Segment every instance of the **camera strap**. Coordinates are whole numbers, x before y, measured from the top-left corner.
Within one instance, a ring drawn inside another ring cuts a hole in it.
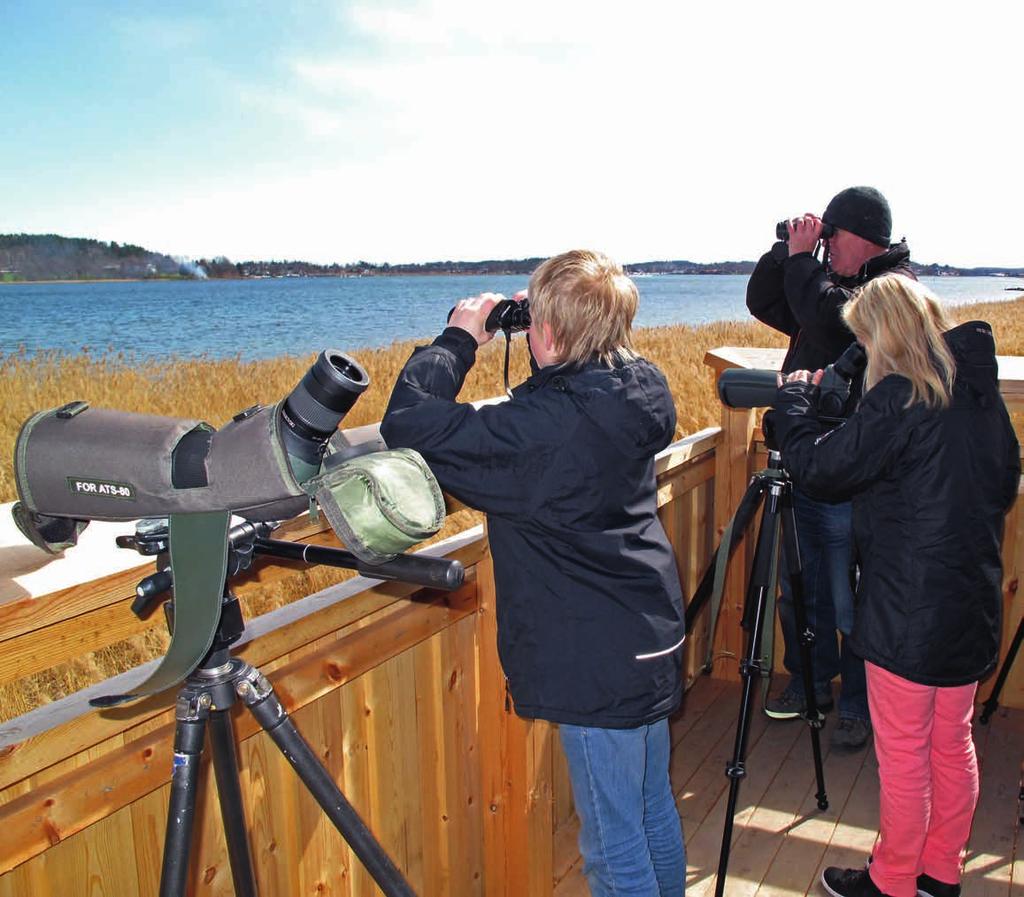
[[[762,494],[770,480],[784,476],[781,472],[763,470],[753,478],[736,511],[724,529],[722,538],[702,579],[687,607],[686,634],[691,632],[697,616],[705,604],[710,602],[707,651],[702,669],[709,672],[712,668],[714,635],[719,615],[729,559],[744,536],[760,503]],[[760,663],[765,686],[771,673],[774,650],[774,619],[779,566],[777,543],[771,559]]]
[[[510,352],[512,335],[512,329],[506,326],[502,331],[505,337],[505,347],[503,373],[505,393],[508,398],[512,398],[512,392],[509,381]]]

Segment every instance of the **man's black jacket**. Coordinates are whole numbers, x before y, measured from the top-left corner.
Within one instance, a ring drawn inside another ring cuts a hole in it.
[[[786,243],[779,242],[759,260],[748,282],[746,300],[749,311],[762,322],[790,336],[790,344],[782,368],[783,372],[822,369],[834,362],[854,339],[841,318],[841,309],[857,287],[882,274],[898,273],[916,280],[909,263],[910,252],[905,239],[868,261],[854,278],[841,278],[835,274],[828,274],[819,260],[810,253],[799,253],[790,257]]]
[[[478,407],[454,401],[475,358],[475,338],[459,328],[449,328],[430,346],[417,348],[399,376],[380,430],[389,447],[413,447],[423,455],[445,490],[468,505],[486,511],[496,581],[499,654],[519,716],[607,728],[628,728],[657,721],[675,710],[682,695],[681,662],[685,626],[682,597],[674,555],[657,516],[654,454],[672,441],[676,411],[661,371],[642,358],[610,368],[594,362],[575,369],[547,366],[516,388],[510,401]]]
[[[1000,551],[1005,513],[1017,494],[1020,475],[1019,447],[999,391],[993,338],[987,323],[971,321],[945,334],[958,366],[950,408],[932,411],[921,402],[905,408],[911,390],[907,378],[890,374],[865,393],[858,410],[842,425],[821,437],[814,404],[814,389],[805,384],[788,384],[779,391],[775,426],[787,467],[798,486],[815,496],[828,499],[853,498],[854,533],[861,565],[852,647],[860,657],[910,681],[933,686],[957,686],[983,679],[996,665],[1001,626],[1002,576]]]

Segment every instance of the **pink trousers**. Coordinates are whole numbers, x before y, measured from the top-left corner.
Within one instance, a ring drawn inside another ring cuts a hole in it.
[[[880,834],[869,873],[879,890],[892,897],[916,897],[916,877],[923,872],[944,883],[959,883],[961,863],[979,793],[977,762],[972,738],[971,723],[977,683],[956,687],[933,687],[916,684],[872,664],[866,663],[869,702],[880,781]]]

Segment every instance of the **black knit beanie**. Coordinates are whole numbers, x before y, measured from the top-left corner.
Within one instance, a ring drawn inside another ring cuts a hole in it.
[[[841,191],[830,201],[822,217],[825,223],[851,232],[877,245],[887,247],[890,242],[892,224],[890,208],[886,199],[877,189],[866,186],[854,186]]]

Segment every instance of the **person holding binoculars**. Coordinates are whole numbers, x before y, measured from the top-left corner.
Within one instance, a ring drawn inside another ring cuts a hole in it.
[[[1001,545],[1005,514],[1017,495],[1020,478],[1019,446],[999,390],[994,338],[987,323],[975,320],[953,328],[937,300],[925,287],[898,274],[872,279],[843,310],[843,318],[867,353],[864,397],[855,413],[822,436],[816,392],[820,372],[799,371],[786,375],[777,395],[775,431],[793,481],[818,499],[852,500],[855,539],[861,563],[851,647],[865,660],[880,784],[880,836],[867,869],[825,869],[822,884],[835,897],[959,897],[961,862],[978,796],[978,769],[970,727],[977,684],[996,667],[1001,629],[1002,593]]]
[[[749,311],[762,322],[790,336],[790,343],[781,370],[786,373],[801,369],[816,370],[834,362],[854,340],[840,313],[855,288],[885,273],[896,272],[912,278],[906,240],[890,246],[891,212],[885,197],[873,187],[857,186],[845,189],[832,198],[821,218],[808,214],[777,225],[778,242],[758,262],[748,282],[746,299]],[[831,681],[840,675],[839,720],[832,734],[832,746],[842,750],[859,750],[867,744],[871,730],[863,661],[850,648],[848,641],[854,614],[852,581],[854,565],[850,502],[818,500],[796,485],[793,496],[803,574],[803,587],[808,625],[813,632],[812,663],[817,708],[826,712],[833,707]],[[799,636],[787,577],[780,577],[783,585],[779,606],[785,649],[784,664],[791,678],[784,690],[765,701],[765,713],[774,719],[795,719],[806,710],[801,675]],[[860,378],[853,385],[854,401],[860,390]]]
[[[380,429],[389,446],[414,448],[425,457],[443,489],[471,507],[486,511],[494,565],[499,654],[516,714],[558,723],[581,825],[579,838],[585,871],[593,897],[679,897],[684,893],[686,865],[681,826],[669,778],[669,715],[679,706],[683,687],[681,668],[686,621],[675,557],[658,518],[654,456],[673,440],[676,420],[672,396],[662,372],[631,349],[631,327],[639,299],[636,286],[616,263],[596,251],[571,251],[547,260],[531,276],[528,292],[532,376],[513,390],[510,401],[476,407],[455,400],[479,348],[494,336],[486,324],[503,297],[489,293],[459,302],[446,329],[430,346],[417,348],[399,376]]]

